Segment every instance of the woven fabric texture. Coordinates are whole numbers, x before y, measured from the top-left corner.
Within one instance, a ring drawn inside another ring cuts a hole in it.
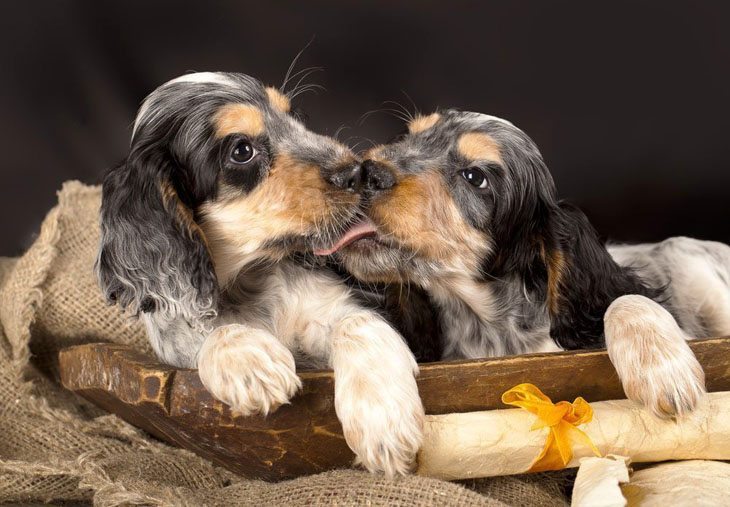
[[[48,214],[32,247],[19,259],[0,258],[0,425],[3,435],[0,439],[0,502],[34,503],[43,502],[91,503],[102,506],[127,505],[409,505],[519,505],[542,506],[566,505],[564,487],[569,481],[564,474],[545,474],[454,483],[413,476],[390,480],[358,470],[339,470],[275,484],[240,477],[187,451],[170,447],[60,387],[58,380],[57,351],[79,343],[106,341],[128,344],[144,352],[150,351],[141,325],[105,303],[94,279],[93,266],[99,234],[98,219],[101,189],[69,181],[59,193],[59,203]]]

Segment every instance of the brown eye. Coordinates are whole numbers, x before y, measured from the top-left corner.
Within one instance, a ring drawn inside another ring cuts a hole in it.
[[[476,188],[483,189],[487,187],[487,182],[486,177],[482,170],[478,168],[470,168],[462,171],[461,172],[462,177],[468,182]]]
[[[230,158],[233,163],[240,164],[244,164],[249,162],[253,159],[257,152],[249,142],[244,140],[241,140],[236,143],[231,153]]]

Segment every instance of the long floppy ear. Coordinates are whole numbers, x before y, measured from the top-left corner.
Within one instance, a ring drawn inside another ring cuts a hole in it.
[[[169,320],[181,317],[198,328],[204,320],[215,315],[218,296],[218,284],[203,234],[194,220],[193,213],[180,197],[180,192],[172,182],[172,174],[182,177],[182,172],[168,157],[160,155],[131,158],[106,174],[103,185],[101,214],[101,239],[96,268],[100,284],[108,300],[134,312],[154,312]]]
[[[542,251],[547,273],[547,303],[551,321],[550,335],[564,349],[597,348],[605,346],[603,317],[609,305],[618,297],[628,294],[638,294],[654,299],[661,296],[662,290],[653,288],[645,284],[631,268],[619,266],[612,258],[585,214],[574,206],[560,202],[550,215],[549,221],[550,237],[545,238]]]

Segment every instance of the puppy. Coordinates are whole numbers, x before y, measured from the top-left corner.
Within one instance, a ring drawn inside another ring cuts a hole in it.
[[[106,174],[101,212],[101,243],[97,264],[98,278],[107,298],[141,317],[156,355],[168,365],[199,369],[201,381],[212,394],[240,414],[267,413],[288,402],[301,386],[294,365],[333,368],[335,379],[335,405],[347,442],[366,469],[391,475],[407,473],[421,443],[423,410],[415,381],[416,362],[399,334],[375,312],[360,305],[348,288],[331,272],[302,263],[294,258],[330,243],[358,218],[361,197],[352,188],[352,174],[359,174],[359,162],[348,149],[332,139],[309,132],[291,112],[288,97],[244,74],[199,73],[182,76],[159,87],[144,101],[134,125],[130,153],[123,163]]]
[[[325,253],[335,253],[347,270],[360,279],[371,282],[412,283],[424,288],[440,311],[444,359],[473,358],[565,349],[597,348],[606,345],[629,397],[647,404],[655,413],[669,417],[691,411],[704,391],[704,373],[685,341],[690,337],[730,334],[730,249],[725,245],[679,237],[654,245],[616,246],[606,250],[582,211],[557,199],[555,185],[537,147],[526,134],[507,121],[482,114],[450,110],[413,119],[406,135],[391,144],[372,149],[362,166],[359,187],[364,196],[369,218],[355,225]]]

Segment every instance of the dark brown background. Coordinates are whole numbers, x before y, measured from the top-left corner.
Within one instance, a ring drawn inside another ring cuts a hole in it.
[[[340,137],[355,145],[363,137],[383,141],[401,129],[398,120],[376,113],[360,125],[359,116],[391,99],[409,105],[404,90],[423,111],[451,105],[506,117],[528,132],[541,147],[562,195],[583,206],[601,232],[616,240],[656,240],[676,233],[730,242],[728,144],[730,109],[730,8],[728,2],[608,2],[605,9],[587,8],[584,2],[412,2],[198,2],[90,1],[4,2],[0,14],[0,163],[3,176],[0,197],[0,255],[16,254],[29,244],[62,181],[71,178],[95,183],[104,169],[124,156],[136,107],[149,90],[188,70],[223,70],[247,72],[271,84],[279,84],[293,56],[315,36],[298,67],[317,65],[326,69],[312,78],[328,90],[296,101],[309,113],[311,127],[329,134],[346,125]]]

